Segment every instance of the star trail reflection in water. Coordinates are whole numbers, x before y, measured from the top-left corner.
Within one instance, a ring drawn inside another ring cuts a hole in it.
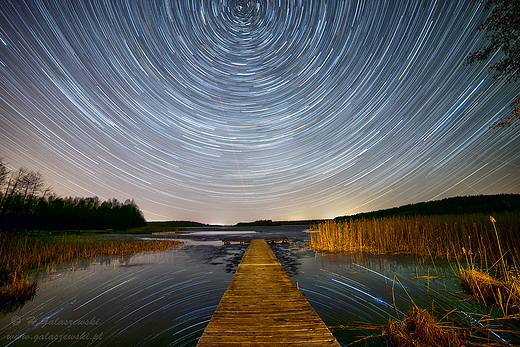
[[[51,273],[38,275],[39,288],[35,298],[18,311],[0,318],[0,344],[13,346],[36,345],[56,345],[99,346],[114,345],[137,346],[195,346],[229,284],[248,244],[222,245],[221,238],[231,232],[216,227],[211,233],[209,229],[193,229],[194,233],[177,235],[185,244],[173,250],[120,256],[112,259],[83,260],[58,266]],[[270,246],[286,271],[328,326],[350,325],[360,321],[383,324],[397,315],[393,302],[393,295],[400,315],[412,305],[408,293],[417,305],[424,307],[431,305],[431,296],[438,300],[448,300],[446,294],[460,289],[458,280],[448,265],[419,263],[412,257],[381,255],[340,254],[320,254],[304,246],[307,235],[303,226],[255,228],[259,236],[271,234],[286,234],[293,241],[289,244],[275,244]],[[354,341],[361,331],[335,330],[334,334],[342,344]],[[398,285],[392,290],[394,274],[402,282],[408,294]],[[435,274],[438,278],[418,279],[417,275]]]

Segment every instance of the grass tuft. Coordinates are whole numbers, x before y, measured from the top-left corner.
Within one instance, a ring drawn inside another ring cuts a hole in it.
[[[400,321],[390,320],[388,324],[387,329],[383,334],[392,346],[417,346],[436,346],[440,347],[457,346],[472,346],[471,342],[466,340],[460,333],[453,328],[437,323],[432,315],[430,315],[426,309],[421,309],[413,307],[409,316]]]
[[[501,281],[480,270],[474,269],[461,269],[460,281],[464,289],[471,299],[485,305],[496,305],[502,312],[505,317],[513,315],[515,319],[520,319],[520,280],[515,278],[508,281]]]

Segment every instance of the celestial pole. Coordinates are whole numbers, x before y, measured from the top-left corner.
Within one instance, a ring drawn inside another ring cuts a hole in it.
[[[244,196],[247,204],[252,211],[251,207],[247,198],[247,194],[245,188],[240,170],[239,164],[236,156],[236,152],[232,140],[229,130],[229,127],[225,113],[225,111],[220,94],[218,87],[218,82],[216,78],[214,69],[213,64],[211,64],[212,72],[216,87],[220,105],[222,110],[222,114],[224,118],[228,135],[233,153],[235,161],[237,166],[237,170],[240,177],[240,181],[244,192]],[[202,20],[199,15],[201,23],[201,30],[204,36],[205,47],[208,48],[206,34],[205,36],[204,30],[202,24]],[[197,6],[197,12],[199,12],[199,8]]]
[[[23,166],[42,173],[47,183],[61,196],[94,196],[123,200],[134,198],[148,220],[191,220],[209,223],[232,223],[262,219],[282,220],[328,218],[460,195],[520,193],[519,128],[510,128],[490,133],[487,128],[510,111],[509,104],[520,91],[519,85],[494,84],[487,70],[500,53],[483,63],[465,67],[464,59],[484,44],[483,33],[475,30],[489,13],[478,1],[317,1],[259,0],[99,1],[17,0],[0,2],[0,154],[13,170]]]

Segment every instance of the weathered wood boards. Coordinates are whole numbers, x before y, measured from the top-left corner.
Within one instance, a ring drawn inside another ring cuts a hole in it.
[[[256,239],[256,237],[243,237],[237,236],[239,237],[227,237],[222,240],[224,244],[229,244],[232,242],[240,242],[240,244],[246,243],[251,241],[252,239]],[[273,243],[279,242],[286,243],[290,241],[288,237],[284,235],[285,236],[280,236],[261,238],[267,241],[269,241]]]
[[[312,307],[300,292],[286,273],[264,239],[252,239],[230,284],[197,345],[198,347],[209,346],[341,346]]]

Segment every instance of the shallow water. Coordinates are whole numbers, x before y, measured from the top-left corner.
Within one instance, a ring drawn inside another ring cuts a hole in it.
[[[405,312],[415,303],[420,307],[431,306],[432,298],[448,307],[464,308],[465,303],[449,297],[461,288],[449,264],[427,262],[419,264],[413,257],[383,255],[339,254],[317,252],[305,246],[308,230],[304,225],[287,227],[227,228],[191,228],[189,233],[174,235],[185,244],[172,250],[121,256],[114,258],[84,260],[60,265],[51,272],[39,274],[37,296],[17,311],[0,318],[0,345],[15,346],[66,346],[195,346],[229,284],[247,246],[238,244],[223,245],[221,238],[233,235],[241,236],[288,235],[292,243],[270,246],[288,274],[328,326],[352,326],[361,321],[381,324]],[[331,329],[341,344],[345,345],[364,335],[376,334],[381,331]],[[170,235],[147,235],[146,238],[173,237]],[[371,343],[378,346],[381,340],[371,339]],[[470,311],[475,307],[466,307]]]

